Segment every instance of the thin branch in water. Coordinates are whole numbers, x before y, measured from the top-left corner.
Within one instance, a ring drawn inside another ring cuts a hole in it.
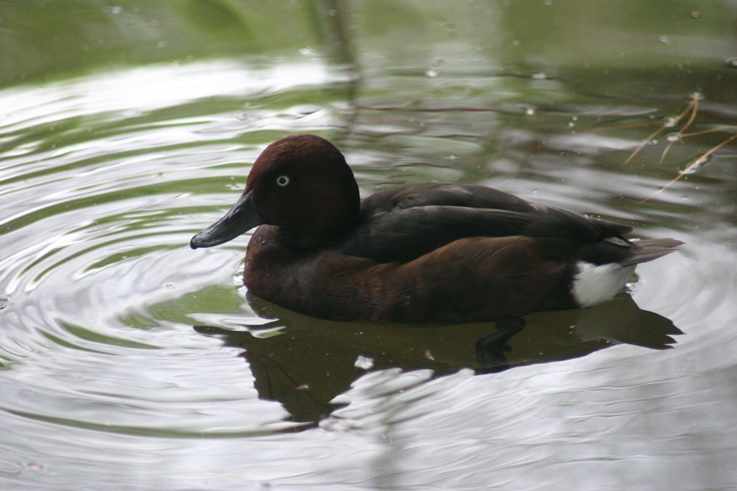
[[[650,135],[634,150],[623,164],[623,166],[626,166],[640,151],[645,146],[663,131],[669,126],[663,125],[658,129]]]
[[[694,102],[698,99],[694,98],[692,100],[685,110],[676,117],[664,119],[661,127],[646,138],[632,153],[622,165],[625,166],[651,141],[662,132],[666,129],[676,126],[678,123],[688,112],[694,106]]]
[[[737,133],[709,150],[703,154],[686,168],[682,171],[673,179],[668,183],[650,196],[642,200],[636,204],[638,206],[645,203],[664,191],[686,174],[692,169],[703,163],[704,161],[716,151],[733,141],[737,138]]]
[[[696,116],[698,107],[698,103],[699,99],[694,97],[691,102],[692,110],[691,115],[689,119],[683,127],[679,129],[675,136],[671,139],[666,147],[663,151],[661,155],[660,159],[658,163],[660,165],[663,161],[665,157],[674,143],[678,140],[682,138],[683,134],[688,127],[692,124]]]
[[[680,136],[683,138],[694,136],[698,136],[700,135],[723,131],[729,129],[737,129],[737,125],[724,125],[718,127],[700,131],[689,133],[684,133]]]

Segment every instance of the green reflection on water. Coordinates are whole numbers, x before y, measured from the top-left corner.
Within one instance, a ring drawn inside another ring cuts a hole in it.
[[[60,3],[35,0],[0,4],[3,31],[0,35],[0,84],[67,76],[94,69],[167,61],[182,62],[206,58],[266,54],[322,53],[337,62],[352,64],[358,52],[358,61],[378,51],[406,68],[419,65],[423,71],[465,57],[478,57],[490,65],[556,71],[575,66],[624,67],[651,67],[658,65],[721,63],[733,56],[737,35],[733,27],[737,12],[728,1],[649,0],[636,2],[520,1],[479,1],[451,5],[441,0],[369,0],[358,2],[343,0],[290,1],[226,0],[151,1],[133,0],[111,3],[98,0],[68,0]],[[452,44],[460,47],[454,57],[443,59],[434,46]]]
[[[0,17],[3,21],[4,33],[0,38],[0,50],[5,54],[0,59],[0,82],[8,84],[24,80],[69,75],[88,69],[174,60],[189,60],[296,48],[315,43],[314,30],[310,25],[310,18],[300,4],[289,2],[242,2],[222,0],[158,1],[122,1],[112,4],[99,0],[70,0],[62,2],[49,2],[38,0],[0,4]]]
[[[62,326],[66,331],[79,338],[104,345],[108,345],[139,349],[157,349],[156,346],[151,345],[117,337],[109,336],[94,332],[86,328],[65,323]]]
[[[212,286],[193,293],[186,294],[179,298],[150,306],[149,310],[154,319],[179,323],[185,325],[194,323],[190,313],[197,313],[242,314],[243,310],[242,305],[244,301],[237,293],[236,287]],[[126,323],[125,319],[121,320]]]

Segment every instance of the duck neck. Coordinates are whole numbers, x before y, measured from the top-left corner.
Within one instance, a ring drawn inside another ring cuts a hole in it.
[[[290,247],[301,249],[314,249],[328,246],[333,243],[346,233],[355,228],[358,224],[358,218],[344,223],[340,227],[336,227],[326,231],[323,230],[319,231],[306,229],[302,230],[290,227],[278,227],[278,237],[281,242]]]

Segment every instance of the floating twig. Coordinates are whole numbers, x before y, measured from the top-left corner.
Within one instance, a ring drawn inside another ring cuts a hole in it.
[[[737,132],[735,134],[706,152],[693,162],[668,183],[650,196],[642,200],[636,204],[638,206],[645,203],[668,188],[682,177],[690,172],[689,171],[702,163],[712,155],[713,153],[737,138]]]
[[[646,138],[630,155],[623,164],[623,166],[627,165],[640,151],[643,148],[651,141],[662,132],[668,128],[671,128],[677,126],[678,122],[683,118],[694,105],[694,104],[699,98],[693,97],[690,103],[684,111],[678,115],[674,117],[661,120],[661,127]],[[667,148],[666,151],[661,158],[661,162],[667,152]],[[695,113],[692,113],[692,118],[695,117]]]
[[[665,149],[663,151],[659,160],[659,164],[661,164],[670,149],[675,142],[682,138],[683,134],[688,127],[692,124],[696,116],[698,107],[698,103],[699,99],[694,96],[689,107],[692,107],[691,115],[689,119],[686,123],[676,134],[669,142]]]

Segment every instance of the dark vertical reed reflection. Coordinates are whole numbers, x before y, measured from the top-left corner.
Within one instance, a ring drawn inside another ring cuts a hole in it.
[[[315,30],[326,49],[326,54],[336,63],[356,68],[356,58],[354,46],[354,40],[350,33],[349,25],[350,13],[348,3],[343,0],[314,0],[308,4],[315,13],[312,17],[315,24]]]

